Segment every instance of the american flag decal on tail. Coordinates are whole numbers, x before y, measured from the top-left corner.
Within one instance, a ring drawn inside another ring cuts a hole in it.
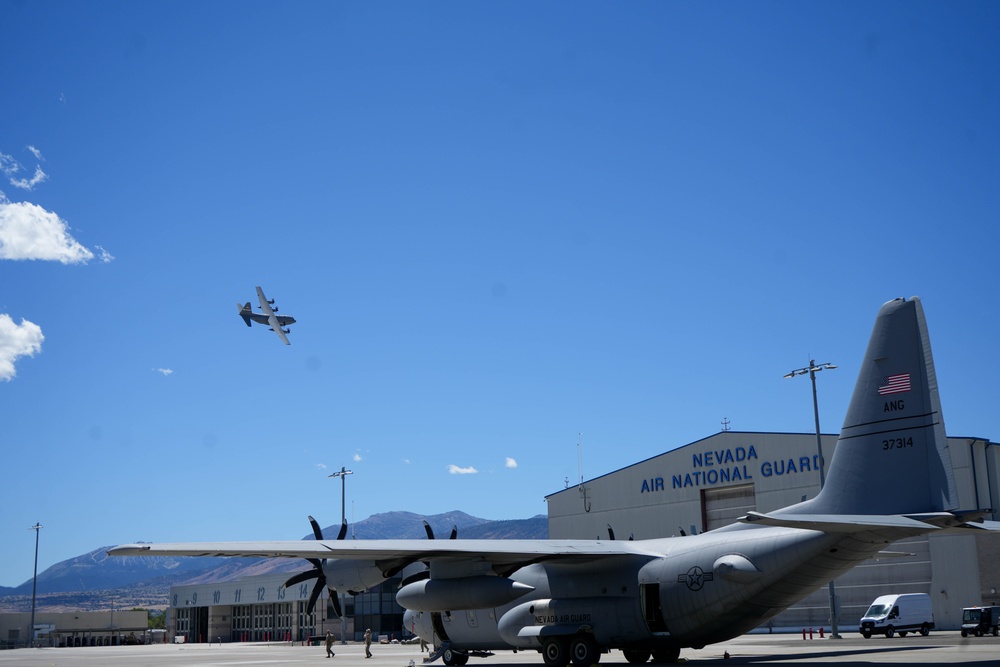
[[[880,379],[878,390],[879,395],[886,395],[909,392],[911,390],[910,375],[909,373],[898,374],[885,376]]]

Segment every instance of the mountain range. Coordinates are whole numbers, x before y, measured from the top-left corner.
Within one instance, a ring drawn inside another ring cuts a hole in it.
[[[275,572],[294,572],[307,568],[305,561],[281,559],[165,557],[112,558],[107,555],[108,545],[56,564],[37,575],[36,610],[61,611],[140,607],[147,608],[162,608],[166,606],[170,587],[174,585],[226,581]],[[437,539],[447,539],[454,528],[462,539],[545,539],[548,534],[548,521],[545,515],[519,520],[486,520],[457,511],[430,516],[401,511],[374,515],[349,527],[346,539],[426,539],[425,520]],[[32,583],[30,579],[17,587],[0,587],[0,611],[30,611]],[[322,528],[323,536],[332,540],[339,532],[340,524]],[[314,539],[311,531],[303,539]]]

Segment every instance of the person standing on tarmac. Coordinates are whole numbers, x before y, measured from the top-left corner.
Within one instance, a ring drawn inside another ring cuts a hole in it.
[[[371,658],[372,656],[370,649],[371,641],[372,641],[370,628],[365,630],[364,637],[366,658]]]
[[[335,654],[332,648],[334,642],[334,638],[331,632],[328,629],[325,639],[325,643],[327,655],[326,657],[329,658],[333,657]]]

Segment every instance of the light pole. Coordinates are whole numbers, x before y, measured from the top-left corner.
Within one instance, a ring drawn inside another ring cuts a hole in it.
[[[809,366],[792,370],[782,377],[787,378],[792,378],[799,375],[809,374],[812,386],[812,390],[819,471],[820,477],[820,490],[825,485],[825,467],[823,458],[815,376],[817,372],[836,369],[837,366],[829,362],[818,364],[810,359]],[[831,622],[831,639],[840,639],[836,606],[835,582],[831,580],[828,585]]]
[[[346,523],[345,506],[345,496],[346,476],[354,473],[342,466],[341,471],[329,475],[328,478],[340,477],[342,484],[342,526]],[[342,598],[339,606],[341,610],[341,614],[342,636],[341,643],[346,645],[346,621],[343,610],[347,607]],[[338,597],[342,596],[339,590],[337,592]]]
[[[29,634],[29,644],[34,646],[34,633],[36,600],[37,580],[37,573],[38,551],[40,530],[43,526],[38,522],[35,523],[37,524],[28,529],[36,530],[36,538],[34,562],[32,601]]]

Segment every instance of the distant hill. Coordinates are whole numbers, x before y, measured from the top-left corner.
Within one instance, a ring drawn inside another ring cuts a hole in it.
[[[110,558],[105,551],[111,546],[104,546],[82,555],[60,562],[39,573],[37,583],[37,593],[72,592],[90,591],[124,587],[157,578],[165,578],[171,581],[178,581],[193,576],[209,568],[217,568],[229,559],[219,558],[149,557],[125,558]],[[6,589],[8,595],[31,595],[33,581],[29,580],[17,587]]]
[[[153,556],[108,558],[105,546],[56,564],[38,574],[36,608],[48,611],[106,609],[111,604],[127,608],[138,606],[154,608],[166,606],[170,586],[185,583],[213,583],[278,572],[294,572],[308,568],[306,561],[274,559],[168,557]],[[548,534],[547,516],[539,515],[528,519],[495,521],[474,517],[459,511],[429,516],[402,511],[374,515],[349,527],[346,539],[426,539],[423,520],[430,525],[436,539],[447,539],[454,527],[459,537],[470,539],[545,539]],[[30,609],[32,584],[31,579],[16,587],[0,587],[0,611],[26,611]],[[339,523],[322,528],[324,539],[335,539],[340,529]],[[310,529],[303,539],[314,539]]]

